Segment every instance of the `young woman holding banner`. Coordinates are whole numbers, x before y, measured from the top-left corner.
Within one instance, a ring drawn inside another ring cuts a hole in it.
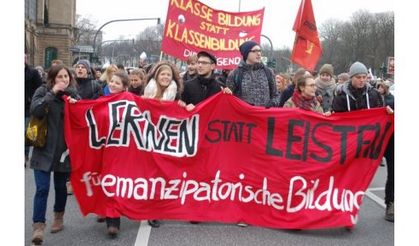
[[[30,111],[31,115],[39,118],[43,117],[47,117],[47,135],[44,147],[34,147],[33,154],[30,162],[30,166],[34,171],[36,190],[33,205],[33,230],[32,243],[36,245],[42,245],[46,223],[46,214],[48,195],[50,186],[51,172],[53,172],[55,193],[54,214],[54,220],[51,227],[51,233],[55,233],[63,230],[63,219],[67,198],[67,191],[66,182],[70,172],[70,161],[68,157],[68,150],[64,138],[64,95],[69,95],[68,99],[72,102],[79,98],[75,85],[75,81],[69,69],[61,63],[50,68],[48,74],[46,84],[41,85],[35,92],[30,107]]]
[[[124,72],[117,72],[115,73],[114,73],[107,85],[109,89],[110,95],[113,95],[127,91],[129,86],[129,79],[128,75]],[[111,238],[115,238],[119,232],[120,228],[120,217],[113,218],[109,217],[106,217],[107,232],[108,234]]]
[[[143,98],[150,98],[165,101],[172,101],[180,99],[181,94],[183,89],[183,84],[180,78],[178,69],[173,64],[164,61],[156,64],[149,75],[147,80],[148,82],[145,88]],[[156,229],[160,226],[160,222],[157,220],[148,220],[148,224]],[[179,100],[179,106],[185,107],[186,105],[183,101]]]

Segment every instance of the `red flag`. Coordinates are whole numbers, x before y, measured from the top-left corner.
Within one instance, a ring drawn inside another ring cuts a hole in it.
[[[321,55],[322,50],[318,34],[311,1],[312,0],[302,0],[301,4],[296,17],[294,24],[293,29],[296,33],[296,36],[292,54],[290,59],[295,63],[309,70],[313,71]]]

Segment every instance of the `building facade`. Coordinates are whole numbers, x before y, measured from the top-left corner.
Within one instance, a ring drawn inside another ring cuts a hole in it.
[[[72,65],[73,58],[71,48],[74,44],[74,36],[76,17],[76,0],[25,0],[25,53],[28,54],[28,60],[31,65],[40,65],[47,69],[50,67],[52,59],[60,59],[68,66]]]

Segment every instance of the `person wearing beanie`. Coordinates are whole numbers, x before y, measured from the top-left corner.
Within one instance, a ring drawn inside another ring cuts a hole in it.
[[[239,50],[242,56],[243,56],[243,60],[246,61],[250,52],[251,52],[253,47],[258,46],[259,46],[259,44],[251,40],[245,42],[240,45]],[[257,48],[260,50],[260,47]]]
[[[319,77],[315,78],[315,83],[317,87],[317,90],[318,98],[321,104],[321,106],[324,112],[330,112],[336,86],[336,83],[334,77],[333,79],[334,71],[333,66],[330,64],[325,64],[320,68],[319,73]]]
[[[77,87],[78,92],[82,99],[95,99],[102,95],[103,95],[102,89],[100,85],[97,81],[93,79],[94,76],[91,69],[90,63],[88,60],[82,59],[77,62],[75,66],[76,81],[78,86]]]
[[[75,79],[77,83],[77,93],[80,95],[81,99],[95,99],[102,95],[103,95],[102,89],[100,85],[97,81],[93,79],[94,75],[91,68],[89,60],[81,59],[75,65]],[[67,185],[67,189],[68,195],[73,195],[73,190],[71,184],[68,179]]]
[[[182,101],[186,102],[187,109],[191,109],[200,102],[221,91],[221,87],[217,81],[214,72],[216,65],[217,60],[215,56],[208,52],[202,51],[197,53],[197,72],[198,76],[195,77],[191,80],[184,84],[184,90],[181,96]]]
[[[261,60],[262,56],[261,46],[256,41],[248,40],[240,45],[239,50],[243,58],[238,65],[237,68],[230,72],[227,78],[226,83],[227,87],[223,89],[224,93],[233,94],[242,100],[254,106],[275,107],[279,107],[279,94],[277,89],[273,71],[264,65]]]
[[[347,112],[357,110],[375,108],[384,106],[383,98],[377,90],[367,82],[368,71],[365,65],[360,62],[355,62],[350,66],[349,73],[350,79],[343,84],[334,98],[332,106],[334,112]],[[388,169],[388,174],[385,192],[385,204],[386,202],[385,220],[392,222],[394,222],[394,133],[388,142],[384,156],[386,157]],[[394,112],[390,105],[386,105],[387,112],[390,114]]]
[[[359,74],[367,76],[368,75],[368,71],[366,66],[362,63],[357,61],[358,62],[353,63],[350,68],[349,73],[349,77],[352,78],[354,76]]]
[[[80,65],[84,66],[85,69],[90,72],[91,70],[90,62],[88,60],[82,59],[83,60],[79,60],[76,65],[76,69],[78,65]]]
[[[355,110],[366,109],[374,108],[383,106],[383,102],[382,98],[377,90],[370,85],[371,84],[366,83],[368,71],[365,65],[360,62],[356,62],[351,65],[349,72],[350,79],[344,83],[333,99],[332,108],[334,112],[346,112]]]

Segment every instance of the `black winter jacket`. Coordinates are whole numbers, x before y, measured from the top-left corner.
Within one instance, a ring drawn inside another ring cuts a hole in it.
[[[185,83],[183,92],[181,98],[187,105],[191,103],[195,105],[204,100],[217,93],[221,91],[221,87],[215,78],[214,74],[209,78],[205,78],[201,76],[198,76],[189,81]]]
[[[355,110],[383,107],[383,101],[381,96],[377,90],[367,83],[366,86],[360,89],[357,89],[353,87],[350,80],[342,85],[341,90],[337,91],[337,95],[333,98],[332,108],[334,112],[347,112]]]
[[[70,172],[70,162],[67,148],[64,137],[64,102],[62,98],[64,94],[63,92],[55,94],[44,84],[35,91],[30,108],[31,115],[41,118],[42,117],[47,116],[47,139],[43,148],[34,147],[30,167],[36,170],[64,172]],[[66,93],[74,98],[79,99],[78,95],[75,88],[67,88]]]
[[[81,98],[82,99],[96,99],[104,94],[103,93],[102,87],[99,82],[90,78],[76,78],[77,84],[77,91]]]

